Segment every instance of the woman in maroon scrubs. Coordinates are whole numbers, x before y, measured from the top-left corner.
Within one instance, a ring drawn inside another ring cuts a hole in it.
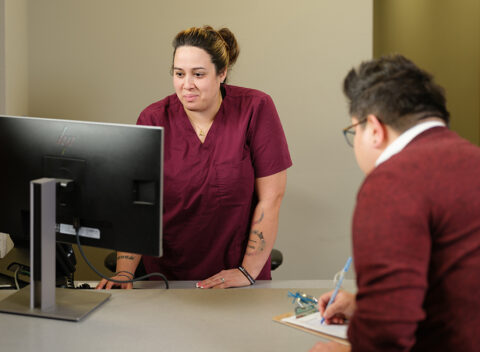
[[[217,31],[208,26],[200,28],[191,28],[179,33],[173,41],[174,50],[172,71],[175,93],[147,107],[140,115],[137,124],[163,126],[165,131],[164,170],[163,258],[144,256],[143,261],[147,272],[161,272],[171,280],[196,280],[199,288],[224,288],[250,285],[257,279],[270,279],[270,253],[276,239],[280,206],[286,185],[286,169],[292,165],[285,136],[271,96],[259,91],[225,84],[227,73],[238,57],[239,49],[234,35],[226,27]],[[118,252],[117,261],[117,279],[122,280],[135,270],[141,258],[138,254]],[[103,280],[97,288],[111,288],[114,283]],[[131,288],[132,284],[121,284],[122,288]]]

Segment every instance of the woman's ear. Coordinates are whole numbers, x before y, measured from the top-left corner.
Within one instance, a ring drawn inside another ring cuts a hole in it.
[[[219,78],[221,83],[225,83],[225,82],[227,75],[227,70],[229,69],[225,68],[219,75]]]

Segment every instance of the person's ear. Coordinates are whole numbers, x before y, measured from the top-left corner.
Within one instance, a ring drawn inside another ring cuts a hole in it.
[[[380,149],[384,147],[386,143],[387,139],[387,133],[385,125],[382,124],[378,118],[378,117],[373,114],[369,114],[367,117],[367,122],[370,128],[370,134],[369,138],[371,139],[372,146],[375,148]]]
[[[220,82],[223,83],[225,82],[227,74],[227,68],[225,68],[219,75]]]

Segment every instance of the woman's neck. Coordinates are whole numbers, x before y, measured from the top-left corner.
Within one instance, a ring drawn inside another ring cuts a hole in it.
[[[193,111],[186,109],[184,110],[191,121],[198,125],[210,125],[215,118],[219,110],[222,103],[222,96],[220,90],[215,103],[211,105],[208,109],[201,111]]]

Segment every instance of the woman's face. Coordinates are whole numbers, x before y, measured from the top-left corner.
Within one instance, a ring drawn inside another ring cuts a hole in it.
[[[173,66],[173,84],[177,95],[186,110],[198,112],[203,112],[212,109],[216,109],[221,100],[220,85],[226,77],[226,70],[217,76],[215,66],[212,62],[210,55],[204,50],[200,48],[192,46],[181,46],[176,49]]]

